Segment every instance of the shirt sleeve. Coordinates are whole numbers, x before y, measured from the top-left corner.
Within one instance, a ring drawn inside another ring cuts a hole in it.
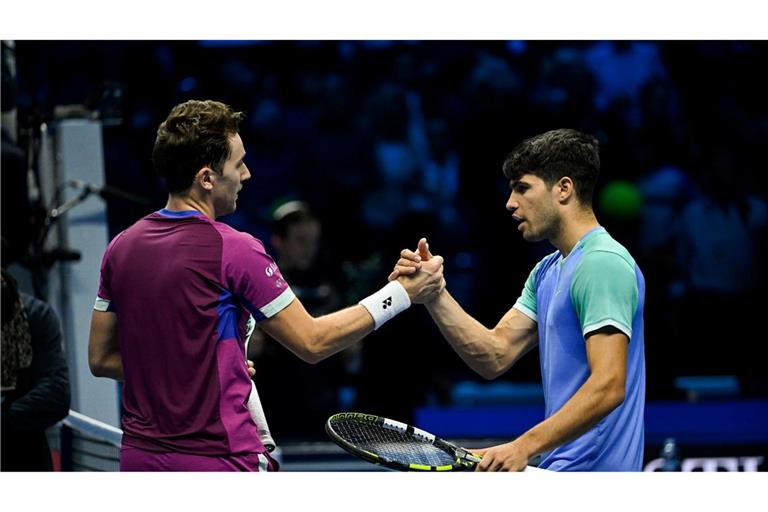
[[[638,305],[639,293],[634,266],[618,254],[606,251],[598,251],[586,254],[574,272],[570,290],[570,296],[580,322],[581,329],[585,337],[590,333],[607,326],[613,326],[631,338],[632,332],[632,320]]]
[[[544,260],[541,260],[531,271],[524,285],[522,292],[513,307],[521,312],[533,320],[537,322],[537,304],[536,293],[537,289],[536,280],[536,276]]]
[[[111,312],[115,310],[112,300],[112,295],[110,282],[111,280],[111,269],[110,256],[113,248],[118,241],[122,236],[124,232],[121,232],[118,236],[113,239],[107,247],[102,259],[100,271],[99,287],[94,305],[94,310],[105,312]]]
[[[277,265],[259,240],[245,233],[237,233],[237,236],[231,235],[226,237],[224,241],[223,261],[225,286],[240,299],[257,322],[270,318],[278,313],[292,302],[295,296],[289,285],[283,278]]]

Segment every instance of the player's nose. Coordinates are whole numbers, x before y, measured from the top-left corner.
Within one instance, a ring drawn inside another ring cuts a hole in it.
[[[519,204],[517,200],[514,198],[514,194],[510,194],[510,195],[507,202],[506,203],[506,209],[512,212],[513,212],[519,208]]]

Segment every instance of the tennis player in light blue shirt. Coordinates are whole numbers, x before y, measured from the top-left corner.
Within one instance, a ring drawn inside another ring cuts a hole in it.
[[[644,435],[645,364],[644,360],[643,317],[645,287],[643,275],[630,254],[599,225],[592,208],[592,197],[600,166],[597,139],[572,129],[553,130],[524,141],[511,152],[503,166],[512,191],[506,207],[512,212],[525,241],[548,240],[557,250],[540,261],[531,272],[516,303],[491,330],[467,314],[446,290],[425,305],[446,339],[467,364],[485,378],[492,379],[507,371],[517,360],[537,345],[539,349],[546,409],[545,420],[509,443],[474,451],[484,456],[479,471],[524,471],[531,458],[541,455],[540,468],[561,471],[640,471],[642,466]],[[422,262],[432,257],[425,239],[421,239],[416,251],[404,250],[390,278],[419,270]]]
[[[585,470],[641,470],[643,455],[643,418],[645,379],[643,341],[643,310],[644,282],[642,274],[627,250],[617,242],[601,227],[596,227],[582,237],[566,258],[558,250],[544,258],[532,271],[518,300],[514,307],[537,323],[538,340],[547,418],[551,417],[567,403],[590,377],[590,368],[585,345],[591,334],[603,331],[618,331],[629,339],[626,368],[627,375],[623,403],[602,419],[583,435],[544,454],[539,467],[550,469]]]

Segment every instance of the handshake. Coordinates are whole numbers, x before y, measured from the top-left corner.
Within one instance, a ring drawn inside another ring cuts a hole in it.
[[[434,301],[445,288],[446,284],[443,274],[443,267],[444,259],[440,256],[433,256],[430,252],[426,238],[420,238],[416,252],[404,248],[400,254],[400,258],[396,264],[393,271],[388,277],[388,281],[397,280],[405,289],[412,303],[425,304]]]

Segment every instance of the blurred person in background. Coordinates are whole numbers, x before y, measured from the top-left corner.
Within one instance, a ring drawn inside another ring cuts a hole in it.
[[[50,471],[54,468],[45,431],[68,415],[70,404],[70,389],[68,369],[63,352],[61,327],[55,313],[46,303],[19,291],[15,279],[2,268],[2,413],[0,417],[0,471]]]
[[[342,351],[339,355],[312,366],[306,365],[282,345],[256,330],[248,348],[248,359],[254,360],[259,393],[265,408],[269,413],[270,426],[283,440],[290,439],[325,438],[323,427],[326,419],[342,409],[340,394],[342,386],[349,384],[359,370],[361,345],[357,344]],[[291,288],[311,315],[320,316],[338,310],[346,302],[345,279],[338,266],[330,263],[321,257],[322,237],[322,224],[304,201],[287,201],[274,211],[271,244],[275,251],[275,260],[284,278],[291,283]],[[295,422],[295,412],[299,408],[302,412],[303,422]],[[313,393],[307,393],[306,382],[313,382]]]
[[[686,332],[684,339],[686,357],[680,359],[680,375],[734,375],[739,378],[741,391],[748,393],[766,390],[765,352],[755,333],[760,332],[759,319],[763,309],[761,302],[761,284],[765,284],[766,242],[768,238],[768,202],[751,190],[746,191],[743,184],[752,182],[747,165],[739,160],[736,140],[722,140],[709,143],[699,163],[701,172],[697,174],[700,193],[686,204],[682,211],[678,241],[680,267],[684,270],[685,290],[682,319]],[[714,306],[721,321],[707,321],[702,318],[702,312],[711,311]],[[737,350],[723,350],[723,340],[735,343]]]

